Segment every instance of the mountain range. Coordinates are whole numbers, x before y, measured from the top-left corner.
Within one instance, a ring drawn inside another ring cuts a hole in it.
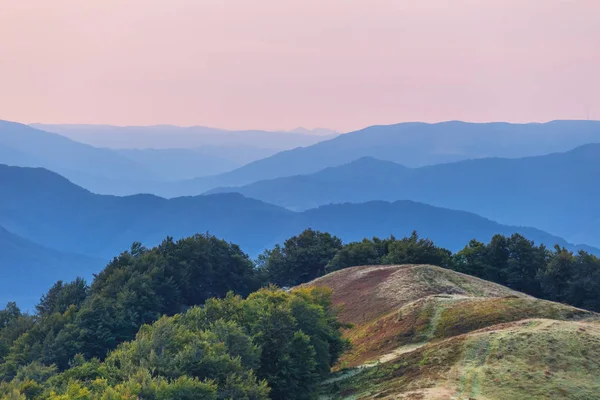
[[[337,132],[320,130],[313,131],[301,128],[288,132],[282,131],[244,130],[236,131],[200,126],[183,127],[170,125],[140,126],[123,126],[76,124],[38,124],[30,125],[41,130],[59,134],[74,140],[94,146],[118,149],[133,149],[148,148],[161,149],[184,148],[195,148],[205,146],[248,146],[273,149],[277,151],[315,144],[325,139],[335,137]]]
[[[240,244],[244,250],[254,256],[263,250],[309,227],[337,235],[345,241],[359,240],[366,236],[404,236],[415,230],[452,250],[458,250],[472,239],[487,241],[496,233],[507,234],[518,232],[533,240],[550,245],[559,244],[575,248],[562,239],[533,228],[502,225],[471,213],[446,209],[410,201],[385,202],[376,201],[359,204],[339,204],[319,207],[301,212],[296,212],[237,194],[222,194],[166,199],[151,195],[140,195],[121,197],[94,194],[45,169],[40,169],[0,166],[0,225],[11,232],[44,246],[67,252],[74,252],[107,259],[126,249],[136,240],[146,245],[155,245],[168,235],[178,238],[201,232],[208,232]]]
[[[67,136],[77,137],[78,130],[99,139],[100,145],[103,137],[126,140],[130,130],[125,128],[98,126],[99,132],[88,126],[66,126],[66,131],[74,134],[65,136],[22,124],[0,120],[0,163],[28,167],[43,167],[61,174],[79,185],[97,193],[114,194],[129,194],[158,191],[169,182],[189,179],[223,173],[237,168],[245,164],[274,154],[283,149],[316,143],[326,137],[300,133],[251,131],[218,133],[214,129],[205,134],[174,127],[173,132],[155,127],[142,128],[130,127],[134,138],[130,140],[139,148],[112,149],[94,146],[71,139]],[[149,140],[157,134],[162,140],[171,140],[169,148],[145,148],[143,140]],[[183,135],[184,139],[198,137],[203,140],[192,142],[202,146],[177,148],[177,135]],[[106,133],[100,128],[106,128]]]
[[[134,161],[109,150],[94,147],[73,141],[60,135],[41,131],[22,124],[4,121],[0,121],[0,162],[9,165],[39,167],[43,167],[64,175],[77,182],[88,183],[103,179],[110,180],[129,180],[150,179],[154,178],[143,167]]]
[[[123,141],[111,145],[138,149],[116,149],[98,148],[73,141],[61,136],[20,124],[0,121],[0,163],[19,166],[44,167],[59,173],[76,183],[96,193],[123,195],[142,193],[150,193],[166,197],[194,195],[222,186],[240,186],[267,179],[313,173],[367,157],[399,163],[408,167],[416,167],[477,158],[495,157],[516,158],[569,150],[580,145],[600,142],[600,121],[557,121],[541,124],[476,123],[448,122],[434,124],[408,123],[384,126],[374,126],[334,137],[300,133],[253,131],[232,132],[199,127],[186,128],[167,126],[143,127],[120,127],[89,125],[33,125],[83,140],[87,137],[94,145],[104,145],[103,140]],[[187,140],[195,137],[203,139],[196,142]],[[164,142],[151,142],[156,136]]]
[[[418,167],[471,159],[496,157],[517,158],[571,150],[578,146],[591,143],[600,143],[600,121],[555,121],[542,124],[529,124],[444,122],[435,124],[417,123],[407,123],[385,126],[375,126],[337,136],[310,146],[283,151],[269,157],[252,162],[232,171],[217,175],[174,183],[146,190],[165,197],[173,197],[185,195],[196,195],[219,186],[240,186],[263,180],[289,176],[311,174],[327,168],[342,165],[364,157],[372,157],[401,164],[408,167]]]
[[[600,178],[600,144],[588,144],[564,153],[514,159],[502,158],[477,159],[417,168],[409,168],[392,162],[366,157],[338,167],[328,168],[313,174],[288,177],[262,181],[236,188],[221,188],[213,190],[208,193],[237,192],[249,197],[295,210],[303,210],[327,204],[349,202],[412,200],[437,206],[470,211],[505,224],[533,226],[563,237],[574,242],[600,246],[600,211],[593,199],[600,197],[600,187],[594,183]]]

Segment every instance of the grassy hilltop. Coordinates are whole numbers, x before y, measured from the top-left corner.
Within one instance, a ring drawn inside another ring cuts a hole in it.
[[[600,326],[595,313],[556,303],[537,299],[480,279],[432,266],[405,265],[401,266],[370,266],[345,269],[313,281],[310,285],[327,286],[333,288],[333,302],[341,309],[340,320],[353,326],[344,333],[354,347],[342,357],[335,369],[340,371],[323,385],[322,399],[583,399],[597,399],[600,395]]]

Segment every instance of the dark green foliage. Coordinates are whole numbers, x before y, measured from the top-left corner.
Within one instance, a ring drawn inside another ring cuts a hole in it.
[[[253,342],[261,349],[260,360],[257,370],[257,376],[269,383],[272,399],[304,399],[313,397],[319,380],[327,376],[331,367],[339,358],[348,345],[342,338],[340,330],[342,326],[336,320],[331,301],[331,291],[322,288],[298,289],[288,293],[272,288],[267,288],[254,293],[244,300],[237,296],[229,296],[222,301],[212,300],[207,302],[200,319],[197,311],[185,317],[209,322],[223,319],[236,322],[253,338]],[[289,389],[299,387],[298,391]]]
[[[569,300],[571,296],[570,287],[573,281],[573,276],[575,272],[577,261],[572,252],[558,246],[555,246],[555,252],[545,267],[539,269],[538,278],[540,280],[543,291],[547,296],[555,300],[564,302]]]
[[[569,285],[565,290],[566,292],[565,301],[573,305],[583,308],[600,312],[600,258],[581,251],[572,257],[574,261],[571,271],[566,275],[570,276]]]
[[[92,286],[92,294],[101,293],[106,297],[117,296],[118,292],[128,299],[131,292],[136,292],[137,299],[130,299],[145,308],[163,309],[167,314],[181,311],[181,307],[202,304],[207,298],[222,297],[230,290],[243,294],[248,294],[260,286],[254,274],[253,264],[237,245],[231,244],[207,234],[194,236],[176,241],[169,237],[153,250],[147,250],[135,242],[130,252],[125,253],[111,262],[96,278]],[[145,307],[143,303],[153,303],[149,307]]]
[[[317,367],[315,359],[317,354],[315,348],[311,343],[310,337],[305,335],[302,331],[295,332],[289,347],[290,357],[286,367],[289,372],[288,377],[291,378],[286,380],[284,388],[285,392],[278,398],[290,398],[284,393],[294,393],[293,397],[297,399],[309,399],[314,398],[315,391],[319,376],[316,371]]]
[[[162,315],[172,315],[192,306],[204,303],[209,297],[223,297],[230,289],[245,296],[260,286],[252,263],[239,247],[209,235],[197,235],[175,242],[169,237],[159,246],[150,250],[135,242],[129,251],[114,259],[95,279],[90,288],[80,278],[70,283],[57,282],[42,298],[37,307],[37,320],[25,334],[21,331],[16,335],[7,333],[5,329],[0,331],[0,360],[6,359],[0,366],[0,378],[12,378],[19,366],[37,360],[47,365],[55,364],[60,370],[65,370],[75,355],[80,352],[87,360],[96,357],[101,359],[120,343],[133,339],[140,326],[156,321]],[[0,316],[5,315],[4,321],[12,321],[19,316],[14,306],[10,305]]]
[[[536,296],[541,295],[540,284],[536,278],[538,271],[543,270],[547,263],[548,253],[547,248],[543,245],[536,246],[533,241],[528,240],[519,234],[513,234],[508,241],[508,248],[509,256],[507,272],[507,286],[515,290],[527,293]]]
[[[230,350],[219,333],[223,334],[223,330],[213,332],[210,326],[204,327],[204,321],[197,321],[193,324],[182,324],[180,316],[171,318],[163,317],[151,326],[147,324],[141,328],[134,341],[123,344],[109,355],[106,361],[107,368],[117,380],[124,381],[141,369],[152,368],[153,374],[170,379],[176,379],[182,376],[194,377],[202,381],[209,379],[214,380],[220,389],[230,393],[237,390],[229,386],[230,381],[241,383],[252,391],[260,391],[261,384],[256,379],[251,370],[245,367],[239,354]],[[246,348],[243,352],[256,353],[255,358],[258,358],[259,348],[253,345],[250,339],[246,336]],[[245,335],[239,327],[231,325],[230,329],[237,330],[237,335]],[[238,393],[242,399],[246,393]]]
[[[476,241],[472,241],[454,256],[454,268],[461,272],[477,276],[481,278],[503,284],[515,290],[527,293],[536,296],[541,296],[542,292],[538,273],[546,267],[550,253],[544,245],[536,246],[533,241],[528,240],[518,233],[509,237],[495,235],[488,245]]]
[[[388,246],[388,253],[382,259],[382,264],[430,264],[445,267],[449,266],[452,253],[448,250],[438,247],[429,239],[425,239],[419,238],[417,232],[413,231],[411,236],[398,240],[391,240]]]
[[[353,266],[364,265],[395,264],[430,264],[445,267],[449,267],[451,260],[452,253],[448,250],[437,246],[429,239],[420,238],[414,230],[410,236],[401,239],[397,239],[393,236],[387,239],[380,239],[375,237],[371,240],[365,239],[361,242],[357,242],[351,243],[345,246],[331,259],[326,268],[328,272]]]
[[[3,363],[5,358],[9,353],[9,351],[14,341],[33,327],[34,321],[33,317],[22,313],[14,301],[7,304],[6,308],[0,311],[0,363]]]
[[[494,277],[493,281],[497,281],[498,277],[495,270],[491,266],[487,264],[488,246],[485,244],[476,240],[471,240],[465,248],[455,254],[454,259],[453,268],[459,272],[470,275],[482,278],[483,276]]]
[[[543,245],[537,245],[517,233],[509,237],[495,235],[487,245],[473,240],[465,248],[454,255],[452,266],[455,270],[508,286],[513,289],[541,298],[561,302],[595,311],[600,311],[600,258],[583,251],[576,254],[557,245],[552,252]]]
[[[364,239],[360,242],[355,242],[345,245],[333,258],[326,266],[326,272],[331,272],[337,270],[360,265],[372,265],[381,264],[384,256],[388,253],[388,246],[390,241],[394,240],[393,236],[388,239],[381,239],[374,237],[372,240]]]
[[[5,329],[13,323],[22,316],[21,312],[16,303],[14,302],[9,302],[3,310],[0,310],[0,329]]]
[[[65,400],[70,399],[198,399],[295,400],[316,398],[319,380],[328,375],[331,368],[347,345],[340,332],[341,325],[336,321],[329,290],[321,288],[308,288],[285,292],[273,287],[255,292],[245,299],[230,292],[224,299],[209,299],[203,307],[193,307],[184,313],[169,317],[164,316],[151,325],[142,326],[133,341],[123,343],[109,353],[104,363],[97,359],[86,360],[82,355],[75,355],[62,373],[54,365],[46,366],[37,361],[17,367],[12,380],[5,378],[0,386],[0,396],[24,395],[31,399]]]
[[[267,251],[259,257],[259,263],[269,282],[282,286],[292,286],[307,282],[325,274],[325,267],[342,247],[342,243],[340,239],[327,233],[307,229],[300,234],[285,241],[282,247],[278,245],[272,250]]]
[[[58,281],[41,299],[36,308],[38,315],[45,316],[55,313],[63,313],[72,305],[79,307],[87,297],[89,288],[84,280],[78,277],[75,281],[65,284],[61,281]]]

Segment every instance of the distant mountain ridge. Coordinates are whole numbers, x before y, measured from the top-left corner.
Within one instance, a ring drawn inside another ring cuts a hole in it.
[[[271,148],[277,150],[282,150],[311,145],[327,138],[333,137],[336,133],[331,133],[321,136],[302,131],[283,132],[256,130],[230,130],[200,126],[193,126],[185,127],[170,125],[138,126],[123,126],[80,124],[42,124],[38,123],[30,125],[36,128],[59,134],[74,140],[96,146],[116,149],[149,148],[160,149],[183,148],[194,148],[204,146],[251,146]]]
[[[358,204],[339,204],[319,207],[299,213],[236,194],[224,194],[166,199],[151,195],[139,195],[123,197],[96,195],[47,170],[0,166],[0,191],[5,194],[0,198],[0,224],[12,232],[48,247],[101,257],[110,257],[127,248],[134,240],[153,246],[168,235],[182,237],[206,231],[240,244],[244,250],[254,255],[280,241],[309,227],[330,232],[347,241],[371,236],[408,235],[415,228],[422,236],[429,236],[440,245],[457,251],[471,239],[488,240],[496,233],[510,234],[519,232],[536,241],[552,245],[556,243],[576,249],[560,238],[532,228],[505,226],[471,213],[435,207],[411,201],[384,202],[375,201]]]
[[[12,233],[0,226],[0,271],[2,275],[0,282],[0,307],[11,301],[17,301],[20,306],[25,308],[32,307],[39,299],[40,294],[45,292],[57,279],[71,280],[79,276],[91,278],[93,273],[104,266],[104,262],[100,259],[67,252],[62,252],[39,245]]]
[[[21,166],[44,167],[62,174],[68,175],[75,179],[79,177],[111,177],[120,176],[124,179],[138,179],[149,174],[142,166],[127,158],[105,149],[97,148],[74,141],[57,134],[41,131],[22,124],[0,120],[0,162]]]
[[[364,157],[373,157],[382,160],[395,162],[410,167],[417,167],[477,158],[499,157],[514,158],[547,154],[569,150],[581,145],[600,142],[600,121],[555,121],[543,124],[471,123],[453,121],[433,124],[419,123],[404,123],[386,126],[372,126],[359,131],[347,133],[310,146],[283,151],[265,159],[258,160],[232,171],[214,176],[190,180],[157,189],[156,194],[167,197],[186,195],[196,195],[219,186],[240,186],[263,180],[314,173],[329,167],[339,166]]]
[[[128,193],[152,192],[169,182],[213,175],[232,170],[246,163],[275,153],[277,150],[238,145],[226,147],[214,146],[206,146],[190,149],[130,149],[118,150],[96,147],[75,141],[61,135],[37,129],[27,125],[0,120],[0,163],[25,167],[43,167],[63,175],[77,184],[97,193],[115,194]]]
[[[97,193],[124,195],[140,193],[151,193],[164,197],[196,195],[218,187],[245,185],[267,179],[314,173],[325,168],[339,166],[363,157],[372,157],[413,167],[458,161],[472,158],[501,157],[514,158],[566,151],[583,144],[600,142],[600,121],[555,121],[543,124],[473,123],[453,121],[433,124],[419,123],[404,123],[386,126],[375,126],[330,138],[307,134],[254,131],[232,132],[217,130],[218,133],[202,134],[204,127],[181,128],[168,126],[147,127],[63,126],[54,130],[66,129],[67,134],[83,135],[79,129],[89,129],[84,133],[100,141],[104,137],[121,138],[132,143],[130,147],[154,147],[144,145],[144,141],[157,135],[164,141],[160,152],[142,151],[142,159],[134,156],[125,160],[124,154],[115,154],[133,165],[128,176],[118,176],[117,172],[95,168],[93,173],[83,172],[90,167],[70,169],[50,163],[34,163],[27,159],[26,147],[0,153],[0,162],[23,166],[42,166],[62,174],[77,183]],[[212,138],[217,141],[192,150],[202,153],[197,161],[184,163],[177,159],[177,152],[169,149],[182,147],[180,141],[191,137]],[[246,165],[237,168],[223,159]],[[17,164],[14,157],[26,160]],[[237,150],[228,150],[234,143]]]
[[[416,168],[409,168],[392,162],[366,157],[341,166],[328,168],[316,173],[262,181],[237,188],[218,188],[207,193],[237,192],[250,197],[295,210],[304,210],[327,204],[349,202],[412,200],[447,208],[465,210],[511,225],[533,226],[579,243],[600,244],[600,210],[592,199],[600,197],[600,187],[595,183],[600,177],[600,144],[590,144],[562,153],[515,159],[487,158]]]

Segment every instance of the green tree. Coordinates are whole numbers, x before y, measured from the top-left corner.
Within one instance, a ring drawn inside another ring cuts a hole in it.
[[[391,240],[388,246],[388,254],[383,257],[382,264],[430,264],[445,267],[449,267],[452,253],[448,250],[438,247],[429,239],[421,239],[415,230],[410,236],[399,240]]]
[[[547,265],[538,272],[538,277],[541,282],[541,287],[546,297],[556,301],[564,301],[568,299],[571,282],[575,273],[576,265],[576,260],[572,253],[565,248],[557,245],[555,251]]]
[[[507,279],[508,264],[510,257],[510,251],[508,247],[508,238],[502,235],[494,235],[487,246],[486,257],[485,264],[489,266],[486,274],[481,278],[506,285]]]
[[[600,258],[581,250],[575,257],[575,264],[570,275],[570,284],[566,290],[568,292],[563,297],[564,301],[575,306],[591,310],[600,311]]]
[[[84,301],[88,295],[89,288],[85,281],[81,278],[77,278],[75,281],[64,284],[63,281],[59,281],[53,285],[51,289],[44,295],[42,297],[36,308],[38,315],[43,317],[55,313],[63,313],[72,305],[79,307]]]
[[[316,352],[314,347],[311,343],[311,338],[301,331],[296,331],[290,344],[290,355],[288,368],[290,373],[286,375],[290,378],[286,382],[286,388],[289,393],[294,393],[294,398],[301,400],[308,400],[314,398],[318,383],[319,374],[317,372]]]
[[[339,250],[326,267],[326,272],[330,272],[354,266],[369,265],[376,265],[381,264],[384,256],[388,254],[388,249],[389,243],[395,240],[393,236],[388,239],[381,239],[374,237],[372,240],[364,239],[360,242],[349,243]]]
[[[452,264],[454,269],[459,272],[489,280],[494,276],[493,268],[488,263],[488,249],[485,244],[476,240],[471,240],[467,246],[454,255]]]
[[[325,268],[343,246],[340,239],[327,233],[307,229],[300,234],[285,241],[283,246],[276,245],[274,249],[267,251],[259,257],[259,265],[266,275],[269,282],[282,286],[293,286],[310,281],[325,274]]]
[[[15,302],[9,302],[3,310],[0,310],[0,330],[5,329],[11,325],[23,315],[21,311]]]
[[[509,257],[506,272],[506,285],[512,289],[530,294],[538,297],[541,293],[540,283],[537,279],[538,272],[544,269],[547,263],[548,251],[544,245],[537,246],[531,241],[519,234],[513,234],[508,240],[508,245]]]

